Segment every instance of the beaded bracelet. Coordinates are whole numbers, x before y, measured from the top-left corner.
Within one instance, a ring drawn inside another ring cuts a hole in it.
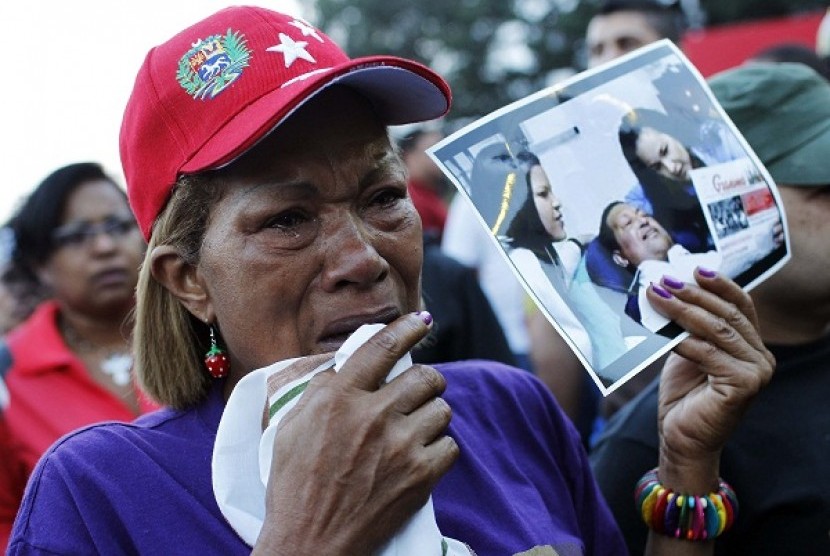
[[[649,528],[661,534],[675,538],[695,541],[715,538],[731,527],[735,520],[738,510],[737,496],[731,486],[721,479],[717,491],[701,496],[677,493],[660,484],[656,468],[648,472],[638,481],[635,491],[635,501],[638,511]]]

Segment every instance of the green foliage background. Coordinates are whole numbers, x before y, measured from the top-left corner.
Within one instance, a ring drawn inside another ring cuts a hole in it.
[[[458,123],[471,120],[542,88],[552,82],[558,69],[567,68],[582,69],[582,38],[588,22],[602,0],[399,0],[315,0],[315,23],[342,45],[351,56],[385,53],[418,60],[439,72],[449,81],[454,93],[454,105],[450,118]],[[828,0],[700,0],[702,18],[706,26],[818,10],[828,7]],[[505,46],[501,37],[512,37],[513,47]]]

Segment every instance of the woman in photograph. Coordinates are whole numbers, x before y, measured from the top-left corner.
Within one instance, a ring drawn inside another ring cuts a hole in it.
[[[524,170],[523,181],[526,193],[525,200],[511,221],[506,232],[510,258],[549,313],[553,316],[586,359],[593,361],[591,340],[570,302],[565,300],[582,254],[582,245],[578,240],[567,237],[561,203],[552,190],[549,178],[535,154],[525,151],[517,157],[522,164],[520,168]]]
[[[693,252],[707,251],[715,246],[691,179],[691,171],[697,168],[730,161],[747,155],[721,122],[708,119],[690,129],[679,126],[667,114],[654,110],[638,108],[628,111],[622,118],[618,132],[620,147],[638,182],[625,197],[625,201],[643,210],[665,225],[675,241]]]
[[[576,279],[582,263],[583,243],[566,232],[561,203],[553,191],[549,178],[536,155],[524,150],[516,157],[524,170],[525,200],[511,221],[506,232],[506,241],[510,258],[546,309],[562,328],[586,360],[599,371],[626,351],[624,339],[619,326],[620,317],[597,294],[592,284]]]

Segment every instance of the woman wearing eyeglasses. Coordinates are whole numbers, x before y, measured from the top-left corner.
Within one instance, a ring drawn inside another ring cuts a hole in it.
[[[106,420],[128,421],[155,407],[135,389],[131,371],[132,364],[125,321],[134,306],[134,292],[145,247],[123,192],[96,163],[78,163],[59,168],[40,183],[7,225],[13,233],[11,262],[15,270],[47,291],[48,297],[26,321],[9,333],[0,347],[0,548],[3,553],[27,479],[38,458],[58,437],[85,425]]]

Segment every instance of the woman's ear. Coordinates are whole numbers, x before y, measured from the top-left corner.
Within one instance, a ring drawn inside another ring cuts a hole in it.
[[[614,263],[623,268],[628,268],[630,264],[629,260],[622,255],[617,249],[612,252],[612,259]]]
[[[150,269],[152,276],[187,308],[190,313],[203,322],[210,322],[213,318],[213,310],[209,296],[196,266],[184,260],[180,253],[174,247],[166,245],[154,247],[150,255]]]

